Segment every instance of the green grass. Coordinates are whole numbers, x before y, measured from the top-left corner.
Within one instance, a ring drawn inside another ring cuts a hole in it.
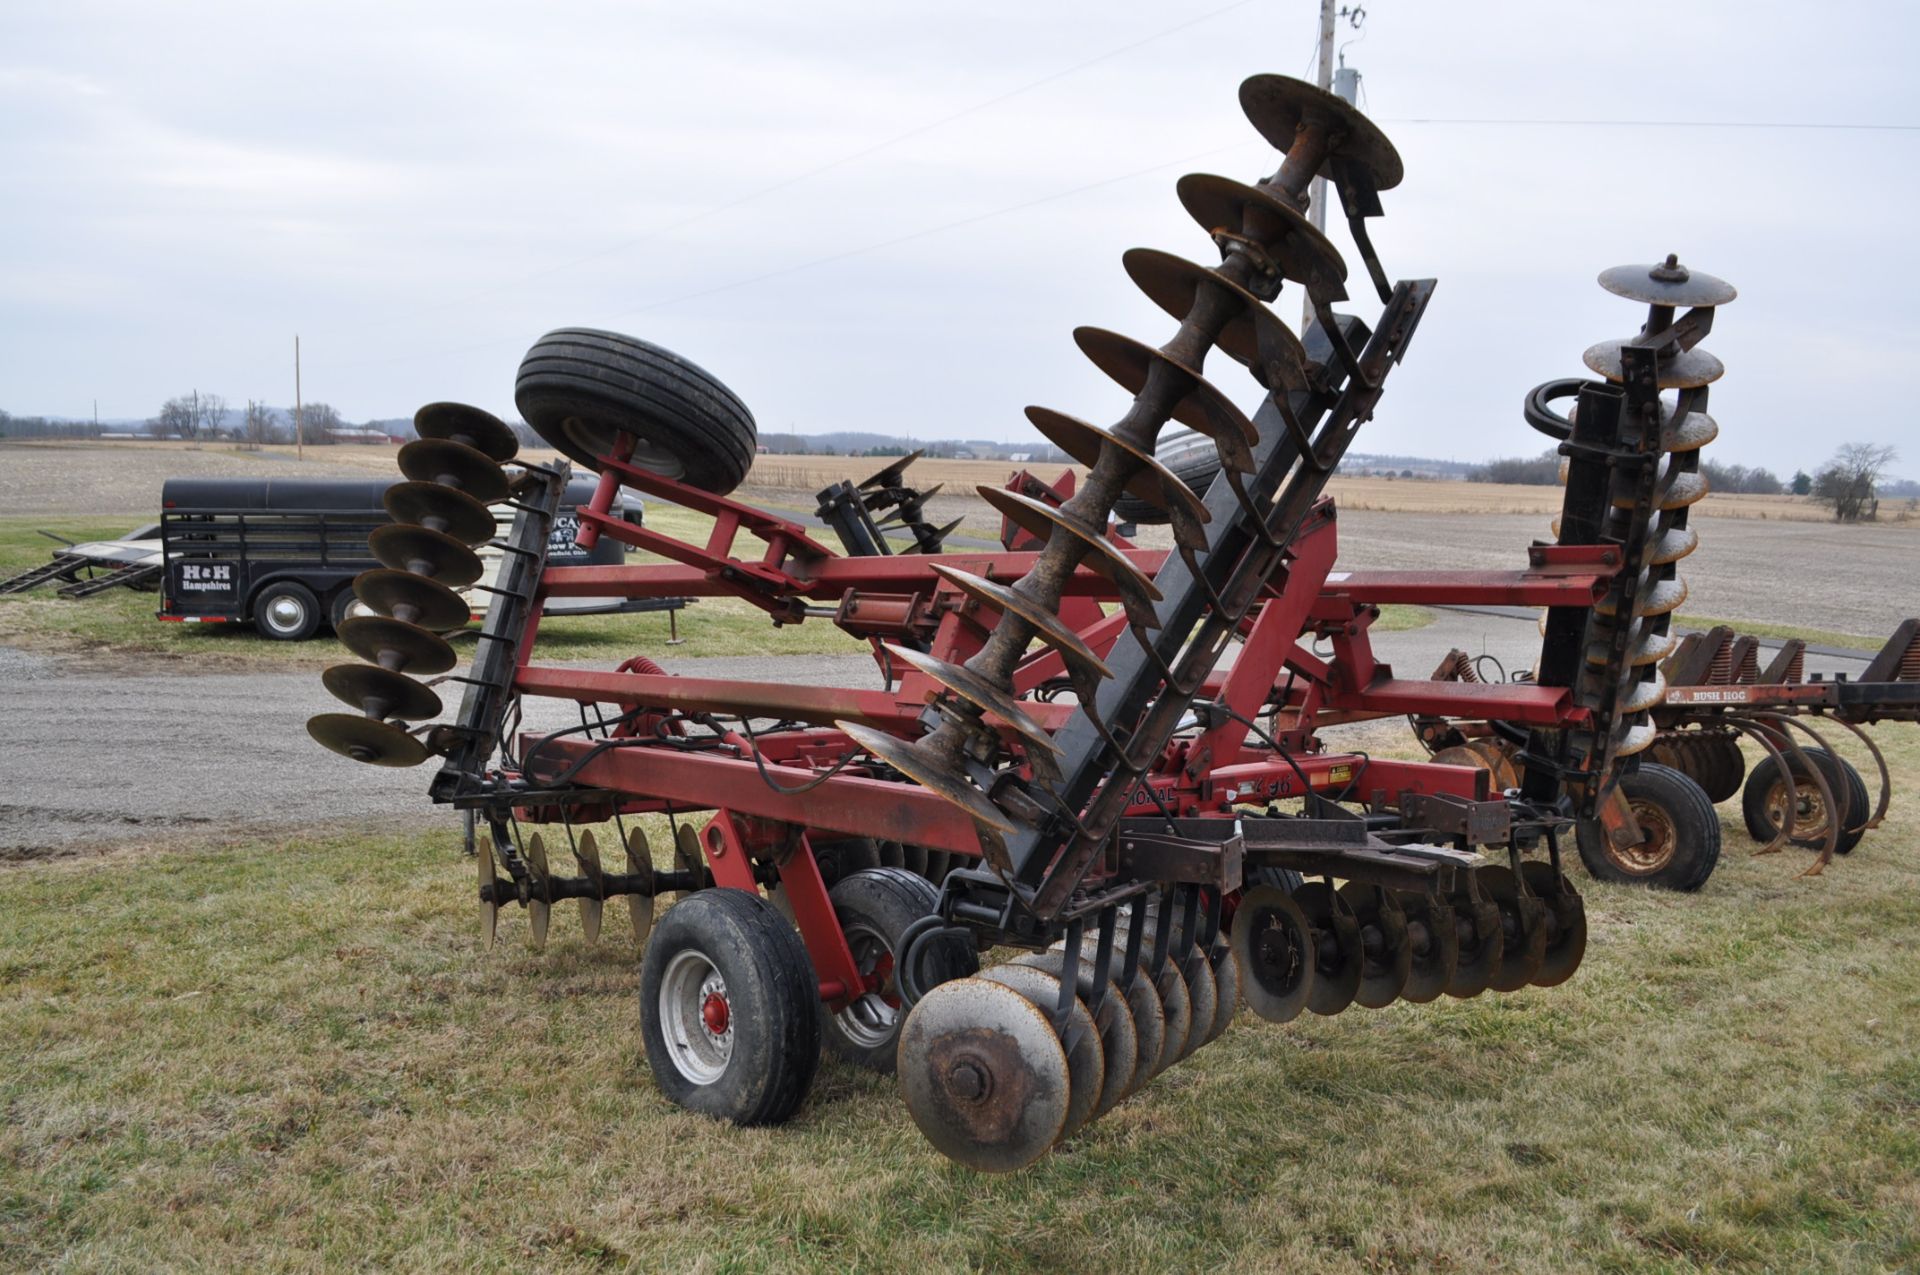
[[[1912,730],[1882,730],[1903,793],[1888,823],[1818,879],[1797,879],[1794,853],[1755,859],[1731,805],[1726,858],[1703,894],[1682,897],[1585,883],[1592,933],[1584,967],[1566,987],[1268,1025],[1243,1014],[1228,1033],[1023,1175],[988,1180],[953,1167],[920,1140],[888,1080],[825,1063],[810,1104],[784,1129],[736,1130],[687,1115],[660,1099],[638,1054],[635,955],[615,914],[592,949],[562,910],[548,951],[528,952],[522,914],[503,915],[501,948],[476,951],[471,866],[459,860],[453,820],[422,836],[352,829],[14,867],[0,873],[0,1249],[6,1265],[83,1269],[920,1270],[1895,1270],[1920,1266],[1920,878],[1913,856],[1920,749]]]
[[[1674,618],[1679,627],[1706,630],[1718,626],[1728,626],[1745,635],[1768,638],[1797,639],[1813,644],[1877,652],[1885,643],[1889,635],[1867,636],[1835,631],[1756,621],[1715,618],[1679,613]]]

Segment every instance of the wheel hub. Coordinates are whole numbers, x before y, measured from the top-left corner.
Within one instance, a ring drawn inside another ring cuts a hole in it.
[[[715,1037],[722,1037],[728,1030],[730,1014],[728,1003],[723,995],[715,993],[709,993],[702,1005],[701,1012],[702,1020],[709,1034]]]

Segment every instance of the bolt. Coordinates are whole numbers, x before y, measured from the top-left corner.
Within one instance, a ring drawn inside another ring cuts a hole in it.
[[[983,1101],[992,1089],[990,1074],[981,1066],[972,1060],[960,1060],[949,1069],[948,1086],[955,1096],[970,1101]]]

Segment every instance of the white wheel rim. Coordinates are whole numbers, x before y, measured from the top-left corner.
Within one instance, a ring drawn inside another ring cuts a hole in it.
[[[287,595],[282,595],[273,599],[269,604],[267,610],[268,622],[278,631],[294,631],[304,622],[306,611],[304,606],[299,600]]]
[[[659,1018],[668,1055],[681,1075],[697,1085],[715,1083],[727,1069],[734,1046],[734,1024],[725,981],[715,966],[701,953],[690,950],[677,953],[670,961],[661,981],[658,997]],[[715,1003],[722,1007],[722,1030],[714,1031],[712,1010]]]
[[[835,1026],[849,1041],[862,1048],[881,1047],[896,1036],[901,1011],[897,1005],[889,1004],[883,993],[877,991],[863,994],[834,1016]],[[882,959],[892,956],[890,948],[879,934],[867,926],[856,924],[845,926],[845,937],[856,968],[864,978],[873,974]],[[892,977],[885,981],[891,987]]]

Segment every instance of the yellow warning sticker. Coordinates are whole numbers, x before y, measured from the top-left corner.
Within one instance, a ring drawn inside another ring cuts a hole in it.
[[[1351,765],[1342,764],[1330,767],[1327,780],[1331,783],[1343,783],[1351,781],[1353,773]]]

